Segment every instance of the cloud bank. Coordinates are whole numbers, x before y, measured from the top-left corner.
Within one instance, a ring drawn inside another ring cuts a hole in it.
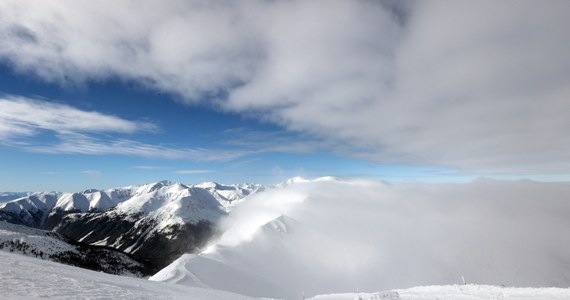
[[[290,185],[256,194],[234,210],[226,220],[224,235],[201,255],[185,255],[150,279],[227,290],[257,297],[298,298],[304,292],[306,296],[325,293],[386,290],[422,285],[461,284],[463,275],[469,283],[515,286],[550,286],[567,287],[570,283],[570,256],[567,251],[570,241],[566,230],[570,225],[570,204],[567,200],[570,185],[563,183],[540,183],[529,181],[499,181],[483,179],[465,184],[400,184],[392,185],[371,181],[342,181],[326,178],[316,181],[298,181]]]
[[[56,3],[21,0],[9,0],[0,2],[0,58],[21,72],[33,73],[48,81],[63,83],[120,77],[177,95],[186,103],[204,103],[278,124],[289,130],[309,134],[331,142],[332,150],[338,153],[387,163],[428,164],[479,172],[526,173],[565,173],[570,169],[570,140],[569,135],[570,83],[570,3],[566,1],[419,1],[410,2],[384,1],[163,1],[60,1]]]

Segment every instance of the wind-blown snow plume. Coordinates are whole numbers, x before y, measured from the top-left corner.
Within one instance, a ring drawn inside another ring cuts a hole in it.
[[[222,221],[221,227],[226,230],[219,240],[208,248],[206,252],[214,252],[218,246],[227,246],[232,247],[252,240],[259,228],[276,219],[291,212],[296,206],[305,200],[306,195],[297,191],[283,190],[272,189],[268,191],[250,196],[245,202],[236,207],[228,217]]]

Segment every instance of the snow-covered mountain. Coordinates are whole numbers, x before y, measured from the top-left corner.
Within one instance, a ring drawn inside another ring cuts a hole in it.
[[[192,185],[186,185],[179,183],[167,181],[102,190],[93,189],[74,193],[49,192],[27,193],[1,193],[0,197],[4,203],[0,203],[0,219],[7,220],[13,223],[21,224],[33,227],[49,227],[54,224],[45,224],[58,222],[53,220],[58,215],[80,212],[100,212],[115,207],[120,203],[137,198],[138,200],[126,204],[123,210],[134,210],[127,207],[136,208],[140,204],[157,207],[157,203],[151,198],[156,195],[164,198],[164,193],[176,194],[172,191],[153,193],[160,189],[174,187],[174,189],[203,189],[212,195],[225,211],[230,211],[240,200],[249,195],[266,189],[263,185],[255,184],[238,184],[228,185],[212,182],[208,182]]]
[[[193,187],[206,189],[210,193],[211,193],[225,209],[228,212],[232,210],[241,200],[250,195],[264,190],[267,188],[264,186],[259,184],[255,184],[245,183],[243,184],[225,185],[214,182],[205,182],[199,184],[193,185]]]
[[[16,199],[21,198],[27,196],[32,193],[24,192],[1,192],[0,195],[0,203],[7,202]]]
[[[32,227],[41,227],[46,221],[50,212],[52,211],[57,201],[60,194],[56,193],[35,193],[30,195],[4,203],[0,204],[0,220],[5,220],[11,223],[20,224]]]
[[[179,183],[160,182],[155,184],[141,186],[133,190],[129,198],[121,202],[114,207],[101,212],[76,213],[64,215],[53,230],[74,239],[85,243],[111,247],[136,256],[147,261],[154,267],[159,268],[184,253],[199,251],[216,232],[216,225],[219,219],[226,214],[225,209],[208,190],[184,185]]]
[[[78,193],[35,193],[0,205],[0,219],[13,223],[55,231],[73,240],[93,245],[111,247],[133,255],[147,262],[151,268],[159,269],[184,253],[198,251],[217,232],[216,225],[220,218],[228,213],[243,198],[264,189],[262,185],[248,184],[226,185],[215,183],[205,183],[194,185],[186,185],[176,182],[163,181],[155,183],[104,190],[88,190]]]

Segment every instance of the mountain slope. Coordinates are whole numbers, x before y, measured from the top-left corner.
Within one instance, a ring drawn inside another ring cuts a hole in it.
[[[21,198],[27,196],[32,193],[24,192],[1,192],[0,195],[0,203],[7,202],[16,199]]]
[[[40,258],[113,274],[141,277],[146,271],[144,265],[123,253],[115,250],[92,246],[75,242],[53,232],[36,229],[20,225],[12,224],[0,221],[0,250],[19,253],[25,255]]]
[[[215,233],[217,220],[227,213],[216,199],[206,190],[187,186],[177,183],[167,183],[163,182],[139,187],[135,190],[130,198],[103,212],[97,212],[74,214],[68,214],[60,220],[53,230],[73,239],[86,243],[111,247],[136,256],[148,262],[152,267],[157,269],[162,267],[184,253],[198,251]]]
[[[290,250],[294,245],[294,241],[286,238],[289,231],[301,230],[303,225],[285,216],[280,216],[261,227],[256,235],[263,235],[263,239],[259,236],[249,243],[235,247],[218,246],[214,252],[203,253],[198,255],[188,254],[182,256],[170,265],[151,277],[149,280],[167,282],[196,287],[207,287],[230,291],[255,297],[265,297],[292,298],[311,285],[318,285],[320,278],[326,278],[327,274],[314,274],[317,276],[311,278],[312,282],[306,281],[307,276],[299,276],[298,279],[291,277],[291,273],[310,273],[313,267],[300,262],[296,262],[294,255],[284,255],[284,249],[288,249],[286,253],[291,254]],[[278,251],[279,261],[267,260],[265,257],[274,255]],[[305,248],[303,255],[308,255]]]
[[[39,228],[45,223],[50,213],[54,208],[61,194],[57,193],[35,193],[30,195],[4,203],[0,204],[0,220],[5,220],[11,223],[24,225]]]
[[[2,298],[11,299],[32,299],[36,298],[75,299],[188,299],[214,300],[231,299],[240,300],[253,299],[248,297],[221,291],[195,288],[152,282],[147,280],[101,273],[38,259],[0,251],[0,280],[2,284]]]

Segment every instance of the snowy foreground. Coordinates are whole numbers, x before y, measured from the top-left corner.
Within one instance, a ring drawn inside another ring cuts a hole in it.
[[[202,299],[206,300],[223,299],[253,299],[248,297],[221,291],[188,287],[151,281],[129,277],[125,277],[92,271],[43,260],[0,251],[0,281],[2,285],[0,298],[7,299],[47,298],[64,299]]]
[[[312,300],[397,300],[401,299],[418,300],[429,300],[433,299],[444,300],[480,300],[484,299],[495,300],[547,300],[570,299],[570,290],[557,288],[506,288],[493,286],[475,285],[457,285],[453,286],[424,286],[401,290],[395,290],[386,292],[372,293],[354,293],[323,295],[310,298]]]
[[[194,288],[180,285],[156,282],[140,279],[107,274],[64,265],[52,262],[0,251],[0,281],[2,285],[2,299],[9,299],[50,298],[63,299],[200,299],[204,300],[215,299],[255,299],[236,294],[210,289]],[[487,286],[468,285],[466,286],[440,286],[422,287],[384,292],[323,295],[310,298],[316,300],[348,300],[358,299],[367,300],[430,299],[453,300],[506,299],[519,300],[542,299],[547,300],[570,299],[570,290],[557,288],[506,288]],[[303,299],[301,294],[298,299]]]

